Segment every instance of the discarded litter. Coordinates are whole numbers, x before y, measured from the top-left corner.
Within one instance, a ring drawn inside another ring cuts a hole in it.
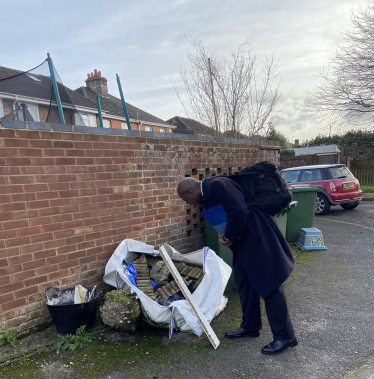
[[[53,321],[59,334],[65,335],[68,334],[75,334],[78,328],[84,325],[86,326],[86,331],[89,331],[93,329],[95,325],[95,318],[99,300],[99,296],[101,292],[97,290],[96,285],[93,287],[89,287],[85,288],[81,286],[72,287],[61,291],[55,287],[48,288],[45,292],[47,301],[46,302],[49,311]],[[49,296],[51,289],[56,291],[53,295]]]

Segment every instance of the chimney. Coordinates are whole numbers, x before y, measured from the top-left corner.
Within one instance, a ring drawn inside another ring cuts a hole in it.
[[[91,74],[87,74],[87,79],[85,80],[86,84],[86,86],[99,94],[103,96],[108,96],[108,94],[107,79],[101,76],[101,71],[97,71],[95,68],[93,73],[92,71]]]

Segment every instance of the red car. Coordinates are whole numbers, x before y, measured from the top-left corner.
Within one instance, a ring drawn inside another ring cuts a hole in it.
[[[316,184],[323,186],[323,190],[317,193],[315,212],[316,216],[325,214],[329,211],[331,206],[340,205],[343,209],[348,210],[354,209],[359,205],[362,198],[362,193],[359,182],[344,164],[330,164],[328,165],[318,165],[298,167],[285,169],[280,172],[285,179],[289,186],[300,184]]]

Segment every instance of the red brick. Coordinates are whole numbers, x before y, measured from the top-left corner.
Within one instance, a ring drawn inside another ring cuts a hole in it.
[[[35,200],[36,198],[36,194],[34,193],[21,193],[19,194],[12,194],[11,198],[13,202],[28,201]]]
[[[20,237],[13,239],[7,239],[5,242],[6,247],[13,247],[18,246],[25,245],[29,243],[30,243],[30,237],[28,236],[24,236],[26,237]]]
[[[19,283],[13,283],[6,285],[0,287],[0,295],[5,294],[7,293],[16,291],[24,287],[22,282],[17,282]]]
[[[44,156],[47,157],[53,157],[60,156],[64,157],[65,155],[65,151],[62,149],[44,149],[43,152]]]
[[[58,265],[59,269],[59,270],[63,270],[65,269],[74,267],[78,265],[78,260],[76,259],[74,260],[72,260],[61,263]]]
[[[37,201],[27,202],[26,204],[28,209],[37,209],[49,207],[49,202],[46,200],[39,200],[41,201]]]
[[[59,256],[52,257],[47,259],[47,264],[55,264],[67,261],[67,255],[57,255]]]
[[[22,264],[23,270],[29,270],[38,268],[46,266],[46,260],[44,259],[40,259],[42,260],[35,260]]]
[[[45,168],[44,170],[46,174],[58,174],[65,173],[66,171],[66,167],[60,166],[50,166]]]
[[[36,198],[39,200],[54,199],[59,197],[59,195],[58,191],[50,191],[48,192],[40,192],[36,193]]]
[[[75,282],[79,281],[80,277],[80,275],[76,274],[77,275],[73,275],[68,277],[62,278],[61,282],[63,283],[61,284],[72,283],[70,282]]]
[[[22,175],[23,174],[43,174],[44,172],[44,168],[42,167],[27,166],[25,167],[21,167],[20,171]]]
[[[20,299],[12,301],[2,305],[2,307],[1,307],[3,312],[14,309],[26,304],[26,300],[23,298],[24,299]]]
[[[4,295],[0,296],[0,305],[4,304],[13,300],[14,300],[14,298],[13,293],[11,293]]]
[[[53,233],[48,233],[40,234],[41,233],[31,236],[31,243],[35,243],[47,241],[52,240],[54,238]]]
[[[6,259],[0,259],[0,267],[7,267],[8,265],[8,260]]]
[[[91,226],[87,226],[89,227],[85,227],[77,228],[75,229],[75,233],[76,235],[85,234],[93,232],[93,227]]]
[[[10,276],[4,276],[0,277],[0,286],[2,286],[10,283]]]
[[[29,287],[27,288],[16,292],[15,295],[16,298],[27,297],[25,296],[31,295],[37,293],[38,293],[38,286],[32,286],[34,287]]]
[[[22,254],[31,253],[37,251],[39,251],[43,249],[43,244],[41,243],[35,243],[37,244],[32,244],[24,246],[23,245],[20,249],[20,253]]]
[[[68,275],[69,271],[70,270],[66,269],[64,270],[63,270],[52,273],[49,274],[49,280],[54,280],[54,279],[62,277]]]
[[[3,221],[11,220],[14,219],[14,215],[13,212],[7,212],[3,213],[0,213],[0,222]]]
[[[4,230],[6,231],[1,231],[0,234],[0,239],[4,239],[13,238],[17,237],[17,231],[15,230]]]
[[[50,250],[41,251],[34,253],[34,259],[37,260],[51,257],[56,256],[56,251],[54,249],[50,249]]]
[[[26,255],[22,255],[8,258],[9,262],[9,265],[14,265],[26,262],[33,260],[33,258],[32,254],[24,254]]]
[[[30,226],[43,225],[52,223],[51,222],[51,217],[37,217],[39,218],[30,219]]]
[[[58,265],[56,264],[54,265],[49,265],[35,270],[37,275],[42,275],[57,271],[58,271]]]
[[[23,271],[12,275],[12,280],[15,282],[19,281],[24,280],[35,277],[35,270],[30,270],[28,271]]]
[[[31,164],[31,159],[29,158],[19,158],[13,157],[15,158],[6,158],[6,165],[9,166],[30,166]]]
[[[34,184],[24,185],[24,188],[26,192],[39,192],[48,191],[48,185],[44,183],[36,183],[38,184]]]
[[[0,166],[0,175],[18,175],[20,173],[20,169],[17,167],[8,167]]]
[[[44,166],[53,165],[55,164],[53,158],[31,158],[32,165],[37,166]]]
[[[55,164],[58,166],[64,166],[75,165],[75,158],[55,158]]]
[[[25,280],[25,286],[28,287],[38,284],[46,282],[48,279],[47,275],[45,275],[43,276],[35,277],[35,278],[27,280]]]
[[[15,203],[3,204],[0,206],[1,212],[17,211],[21,210],[25,210],[26,209],[26,205],[25,203],[21,203],[13,202]]]

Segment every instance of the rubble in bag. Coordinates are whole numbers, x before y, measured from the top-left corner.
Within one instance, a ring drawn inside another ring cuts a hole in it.
[[[168,280],[171,274],[165,262],[161,261],[158,261],[154,266],[150,266],[152,267],[150,274],[151,278],[157,282]],[[150,265],[148,258],[147,261],[148,265]]]
[[[104,296],[102,305],[100,307],[100,314],[104,324],[108,325],[114,329],[122,332],[135,333],[140,320],[140,308],[138,300],[131,293],[129,290],[115,290],[110,292],[109,292]]]
[[[145,254],[141,254],[140,257],[132,262],[137,271],[136,280],[137,287],[153,300],[157,300],[159,304],[164,305],[166,299],[170,298],[175,295],[179,296],[178,300],[184,299],[177,284],[174,280],[165,262],[159,257],[149,256]],[[171,258],[189,289],[191,293],[199,286],[204,276],[204,272],[201,265],[189,263],[188,264],[184,263],[180,257],[176,257],[176,259]],[[151,280],[157,282],[153,286]]]
[[[147,261],[145,254],[142,254],[137,260],[132,262],[137,272],[136,279],[136,283],[137,287],[149,297],[154,300],[156,299],[156,295],[154,294],[153,287],[150,276],[150,272],[148,268]]]

